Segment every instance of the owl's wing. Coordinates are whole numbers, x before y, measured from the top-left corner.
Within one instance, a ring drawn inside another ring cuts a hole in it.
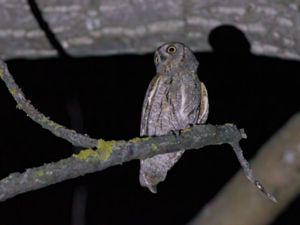
[[[149,116],[152,104],[151,105],[153,97],[157,91],[158,85],[157,83],[160,81],[160,77],[159,74],[152,79],[149,85],[144,99],[142,111],[141,121],[140,130],[140,136],[149,135],[147,131],[148,125]]]
[[[206,87],[204,83],[202,81],[201,84],[201,96],[200,109],[199,116],[197,122],[198,124],[202,124],[206,122],[208,116],[209,110],[209,106],[208,95]]]
[[[175,90],[172,91],[173,95],[168,97],[170,100],[170,105],[172,105],[173,109],[174,118],[170,120],[173,124],[174,130],[178,130],[183,129],[193,124],[202,124],[206,122],[208,115],[209,107],[207,90],[204,84],[200,81],[199,81],[198,77],[189,76],[187,80],[182,80],[184,81],[179,82],[179,85],[175,86]]]

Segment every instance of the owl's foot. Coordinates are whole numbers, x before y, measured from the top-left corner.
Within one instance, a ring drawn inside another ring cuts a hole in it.
[[[195,126],[195,124],[188,124],[184,129],[178,130],[171,130],[170,133],[174,135],[175,135],[175,137],[181,136],[181,135]]]

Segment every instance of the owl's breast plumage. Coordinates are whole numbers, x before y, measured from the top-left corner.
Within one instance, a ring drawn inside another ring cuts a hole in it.
[[[172,130],[177,130],[185,128],[190,124],[196,123],[198,118],[200,105],[200,81],[196,76],[186,75],[179,76],[171,77],[158,75],[153,80],[147,92],[144,104],[144,108],[141,126],[141,135],[161,135],[169,133]]]

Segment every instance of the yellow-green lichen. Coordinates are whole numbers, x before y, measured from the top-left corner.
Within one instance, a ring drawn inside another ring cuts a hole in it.
[[[104,161],[106,161],[110,157],[112,153],[113,147],[116,143],[116,141],[106,141],[102,139],[99,139],[97,143],[97,150],[96,150],[98,154],[100,159]]]
[[[10,89],[9,88],[10,93],[14,96],[16,93],[16,89],[14,88]]]
[[[130,139],[129,142],[136,143],[147,141],[151,138],[150,137],[146,137],[140,138],[141,137],[137,137]]]
[[[189,128],[182,129],[181,132],[182,133],[190,132],[192,129],[192,127],[187,127]]]
[[[152,143],[151,146],[151,150],[152,152],[156,152],[158,148],[157,145]]]
[[[37,177],[41,177],[44,176],[44,171],[42,170],[38,170],[37,172],[36,170],[36,175]]]
[[[85,160],[89,158],[99,160],[105,161],[108,160],[111,155],[113,150],[113,146],[115,145],[116,141],[106,141],[102,139],[99,139],[97,143],[97,148],[96,150],[90,149],[86,149],[82,150],[77,154],[73,154],[73,158],[74,157],[81,160]]]
[[[97,158],[98,160],[99,156],[98,154],[95,150],[89,149],[83,149],[85,150],[81,150],[78,154],[73,154],[73,158],[74,157],[81,160],[86,160],[88,158]]]
[[[48,120],[49,122],[48,121],[49,126],[53,127],[55,129],[63,128],[63,126],[57,123],[50,120]]]

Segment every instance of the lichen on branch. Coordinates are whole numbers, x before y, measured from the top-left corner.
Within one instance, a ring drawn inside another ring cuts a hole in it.
[[[23,173],[13,173],[0,181],[0,201],[3,201],[18,194],[37,189],[69,179],[105,169],[112,166],[136,159],[143,159],[153,157],[154,155],[168,153],[182,150],[199,149],[205,146],[212,145],[230,144],[235,152],[248,180],[254,184],[266,197],[275,202],[277,201],[271,194],[267,192],[258,180],[254,176],[247,160],[244,158],[242,150],[239,146],[240,139],[246,138],[244,131],[237,128],[234,124],[216,125],[196,125],[190,128],[178,132],[156,137],[137,137],[127,141],[119,140],[106,141],[102,139],[93,139],[85,135],[80,134],[61,125],[51,120],[38,111],[25,97],[25,96],[14,80],[5,63],[0,60],[0,77],[5,83],[11,94],[17,103],[18,109],[23,110],[30,118],[55,135],[68,141],[75,146],[80,146],[86,148],[80,152],[58,162],[46,164],[40,167],[28,169]]]

